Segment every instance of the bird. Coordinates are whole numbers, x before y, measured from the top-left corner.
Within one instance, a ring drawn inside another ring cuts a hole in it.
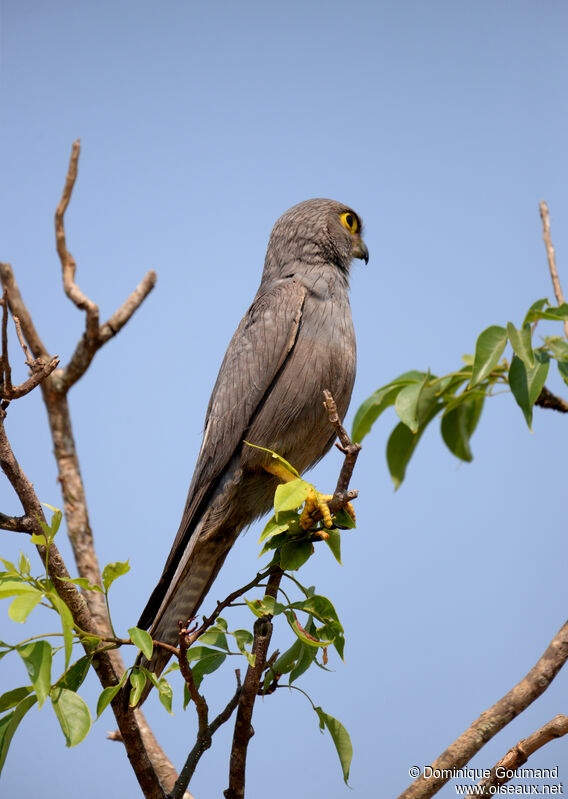
[[[229,343],[207,409],[202,442],[178,532],[160,578],[141,615],[137,627],[148,630],[153,639],[173,645],[177,644],[180,620],[185,624],[195,616],[240,532],[270,509],[278,483],[283,481],[276,460],[261,447],[277,453],[302,473],[320,460],[336,439],[322,402],[324,388],[332,392],[341,420],[349,405],[356,373],[356,344],[348,294],[350,267],[354,258],[368,262],[369,254],[362,237],[362,221],[356,212],[342,203],[322,198],[303,201],[286,211],[275,223],[270,236],[259,289]],[[155,647],[150,660],[141,654],[137,662],[159,676],[172,656],[165,648]],[[139,704],[145,699],[152,685],[148,680]]]

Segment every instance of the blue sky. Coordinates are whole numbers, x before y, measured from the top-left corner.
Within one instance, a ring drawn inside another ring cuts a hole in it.
[[[114,623],[123,631],[136,622],[175,536],[199,445],[205,409],[226,345],[258,287],[268,235],[279,214],[307,197],[330,197],[352,205],[364,219],[371,262],[354,264],[351,297],[358,342],[358,375],[348,419],[371,392],[408,368],[450,372],[488,324],[518,323],[536,298],[552,295],[541,238],[538,202],[547,199],[561,276],[568,287],[566,224],[568,218],[566,5],[562,2],[370,2],[214,2],[5,2],[1,3],[2,179],[2,260],[9,260],[47,347],[67,360],[82,330],[82,317],[63,296],[52,224],[74,138],[83,139],[79,177],[67,218],[68,246],[78,261],[78,283],[108,317],[151,267],[159,272],[157,288],[125,330],[98,354],[88,374],[71,392],[73,420],[101,563],[130,558],[133,570],[113,587]],[[359,489],[358,528],[343,539],[343,569],[322,551],[303,579],[334,599],[347,632],[346,663],[332,661],[333,674],[311,673],[300,683],[320,706],[346,724],[354,745],[351,783],[355,797],[395,796],[407,785],[410,766],[429,764],[455,737],[529,670],[565,619],[565,419],[537,409],[532,435],[509,394],[488,402],[473,442],[475,461],[462,466],[446,449],[435,426],[424,436],[401,489],[394,493],[383,455],[395,412],[385,416],[366,440],[353,483]],[[290,795],[347,796],[331,741],[318,733],[316,716],[301,695],[282,690],[257,705],[249,760],[248,798]],[[80,795],[95,798],[113,779],[112,795],[138,795],[121,747],[104,740],[112,716],[99,720],[82,746],[68,751],[48,707],[27,717],[14,739],[2,781],[6,795],[33,796],[40,778],[45,799],[65,794],[69,770],[90,775]],[[43,501],[60,504],[45,415],[37,392],[9,408],[8,431],[21,462]],[[566,676],[561,673],[544,697],[489,744],[471,764],[489,768],[508,748],[565,708]],[[194,719],[178,709],[173,720],[151,699],[146,706],[160,741],[178,766],[193,740]],[[220,795],[227,784],[229,729],[220,732],[191,785],[197,799]],[[258,528],[239,539],[212,593],[219,599],[256,572]],[[565,743],[551,743],[530,762],[568,774]],[[222,707],[232,688],[232,669],[208,681],[211,707]],[[340,459],[331,453],[312,474],[321,490],[334,485]],[[24,681],[23,665],[6,657],[0,664],[2,686]],[[0,618],[0,639],[17,642],[29,631]],[[0,509],[17,513],[17,503],[5,481],[0,483]],[[5,532],[0,553],[14,557],[25,542]],[[93,680],[85,693],[93,711],[98,690]],[[563,387],[554,375],[547,385],[561,394]],[[440,795],[456,795],[452,783]]]

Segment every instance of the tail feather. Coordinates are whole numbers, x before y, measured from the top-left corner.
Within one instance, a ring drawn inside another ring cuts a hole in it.
[[[175,575],[159,610],[149,630],[153,640],[177,646],[179,638],[179,622],[185,624],[194,617],[217,575],[235,538],[226,533],[221,536],[217,535],[194,549],[190,562]],[[136,662],[136,666],[142,666],[159,676],[165,668],[172,655],[167,649],[154,645],[154,650],[150,661],[141,653]],[[153,685],[148,681],[139,700],[139,706],[145,701]]]

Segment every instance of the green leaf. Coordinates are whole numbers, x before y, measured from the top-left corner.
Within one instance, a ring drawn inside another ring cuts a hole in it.
[[[0,577],[0,598],[3,598],[11,596],[16,596],[31,593],[36,593],[37,589],[25,581],[11,577]]]
[[[46,535],[33,533],[30,538],[30,543],[36,545],[47,546],[47,540]]]
[[[32,688],[29,686],[23,686],[11,690],[5,693],[0,696],[0,713],[2,713],[17,705],[22,700],[27,696],[32,693]]]
[[[119,683],[115,685],[106,687],[101,693],[98,699],[96,708],[97,720],[106,708],[118,693],[123,686],[128,675],[128,672],[124,672]]]
[[[34,705],[37,700],[36,694],[32,694],[23,698],[12,712],[4,716],[0,720],[0,773],[4,765],[10,744],[14,734],[21,720],[28,710]]]
[[[43,597],[43,592],[37,591],[34,593],[31,592],[19,595],[11,603],[8,612],[9,617],[15,622],[22,623],[26,621],[29,614],[39,603]]]
[[[299,622],[294,612],[289,610],[285,615],[292,629],[299,639],[305,644],[311,647],[325,647],[332,641],[320,641],[310,630],[307,624],[305,629]]]
[[[283,570],[298,570],[309,558],[313,552],[313,546],[309,539],[302,539],[297,541],[291,541],[283,545],[280,551],[280,565]]]
[[[80,743],[85,738],[89,731],[92,723],[90,712],[88,707],[82,698],[76,693],[65,688],[54,687],[50,693],[52,705],[66,740],[66,747],[72,747]]]
[[[563,379],[568,386],[568,359],[557,359],[557,366],[559,373]]]
[[[399,393],[403,388],[404,384],[393,385],[386,386],[378,390],[366,400],[362,404],[357,411],[353,423],[351,439],[355,442],[361,442],[365,436],[369,433],[374,423],[383,412],[389,407],[393,405]]]
[[[475,356],[471,380],[469,386],[473,387],[488,377],[501,358],[507,342],[507,330],[499,326],[490,326],[479,335],[476,344]]]
[[[63,514],[61,510],[52,506],[47,503],[41,503],[43,506],[48,508],[53,511],[53,513],[48,534],[51,541],[58,531],[61,523]]]
[[[294,667],[290,672],[289,681],[290,685],[309,669],[311,665],[315,662],[318,650],[318,649],[312,646],[307,646],[301,643],[301,653]]]
[[[348,780],[353,753],[353,748],[348,733],[342,724],[336,719],[323,711],[321,707],[314,707],[319,718],[320,730],[322,731],[327,728],[334,743],[340,761],[345,783],[348,784]]]
[[[277,486],[274,497],[274,506],[276,517],[280,521],[279,514],[284,511],[290,511],[299,508],[305,501],[309,493],[311,488],[310,484],[300,478],[285,483],[281,483]]]
[[[556,307],[550,307],[544,310],[535,311],[535,315],[537,319],[544,319],[556,321],[557,320],[561,321],[568,320],[568,303],[564,303]]]
[[[468,403],[475,400],[479,400],[483,401],[486,397],[488,392],[489,386],[488,384],[482,384],[479,388],[472,390],[467,390],[457,395],[448,401],[444,410],[444,414],[448,414],[455,408],[464,403]]]
[[[129,701],[130,707],[135,707],[139,701],[147,681],[147,675],[145,674],[143,669],[135,669],[130,673],[130,681],[132,688]]]
[[[273,459],[274,459],[289,472],[297,477],[300,477],[298,471],[287,461],[281,456],[277,453],[267,448],[253,444],[245,440],[244,439],[244,444],[253,448],[258,449],[270,453]]]
[[[30,561],[28,557],[22,552],[19,559],[19,569],[23,576],[30,576],[31,566]]]
[[[151,635],[145,630],[136,627],[132,627],[128,631],[130,638],[135,646],[143,653],[148,660],[151,659],[153,651],[153,643]]]
[[[272,672],[269,671],[268,683],[272,680],[273,674],[271,673],[285,674],[291,671],[299,658],[303,650],[303,645],[297,637],[292,645],[292,646],[278,657],[272,667]]]
[[[70,610],[64,602],[55,591],[50,591],[48,597],[54,606],[60,617],[64,639],[65,653],[65,668],[67,668],[71,658],[73,642],[73,634],[74,622]]]
[[[194,645],[188,649],[187,654],[187,659],[189,663],[213,656],[217,656],[221,654],[224,656],[224,653],[206,646]]]
[[[338,563],[342,566],[341,559],[341,538],[340,534],[338,530],[332,528],[327,530],[328,537],[324,539]]]
[[[451,452],[463,461],[470,462],[474,459],[468,442],[477,426],[484,405],[484,396],[478,397],[474,396],[476,392],[472,392],[471,400],[456,406],[442,416],[441,425],[442,438]]]
[[[26,667],[29,676],[38,698],[38,705],[41,708],[50,691],[51,679],[52,647],[46,640],[38,640],[18,647],[18,651]]]
[[[293,603],[289,606],[294,609],[301,610],[310,614],[322,622],[334,621],[339,623],[339,619],[336,611],[332,603],[327,597],[319,595],[314,595],[304,600]],[[343,630],[340,624],[340,629]]]
[[[5,558],[0,558],[0,560],[4,566],[6,570],[6,572],[10,574],[10,576],[19,576],[18,570],[13,562],[3,559]]]
[[[534,302],[530,307],[523,321],[523,327],[528,323],[532,323],[538,319],[537,312],[541,311],[548,302],[547,298],[543,298]]]
[[[413,433],[406,425],[401,422],[394,429],[387,443],[387,462],[391,476],[395,486],[396,491],[404,479],[407,465],[425,429],[432,419],[443,405],[441,401],[429,406],[428,412],[423,420],[417,433]]]
[[[564,359],[568,359],[568,342],[563,338],[559,336],[553,337],[545,337],[545,343],[555,355],[559,358]]]
[[[342,529],[353,529],[356,527],[356,523],[350,515],[345,508],[340,508],[333,516],[334,525]]]
[[[214,646],[229,652],[229,648],[226,636],[224,632],[214,629],[210,629],[200,636],[198,640],[200,645],[205,645]]]
[[[285,606],[277,602],[271,596],[264,596],[262,600],[258,599],[250,601],[244,598],[245,602],[254,615],[260,618],[266,615],[277,615],[281,613],[285,610]]]
[[[532,347],[532,333],[530,324],[526,323],[523,327],[521,331],[518,331],[511,322],[508,322],[507,327],[508,338],[516,355],[521,359],[527,368],[533,368],[535,364],[534,355]]]
[[[430,376],[426,375],[421,383],[413,383],[403,388],[396,398],[395,409],[401,421],[415,433],[417,432],[419,425],[419,411],[418,407],[421,394],[424,387]]]
[[[195,684],[198,689],[204,677],[205,676],[214,672],[223,664],[227,656],[225,653],[214,650],[210,650],[214,654],[207,656],[205,656],[198,660],[192,668]]]
[[[292,510],[287,512],[281,511],[279,514],[279,520],[274,515],[267,523],[259,539],[259,544],[273,537],[289,530],[290,522],[298,520],[298,514],[296,510]]]
[[[64,672],[64,673],[57,681],[56,686],[65,688],[72,691],[76,692],[84,681],[88,673],[92,660],[92,656],[86,655],[78,660]]]
[[[235,630],[233,634],[240,652],[246,657],[250,665],[254,666],[255,660],[255,656],[251,654],[251,652],[246,649],[246,644],[250,645],[253,643],[254,637],[248,630],[240,629],[239,630]]]
[[[158,684],[158,693],[159,699],[162,704],[171,716],[173,715],[172,711],[172,707],[173,691],[171,686],[167,680],[163,677],[160,677]]]
[[[104,568],[102,574],[102,580],[105,591],[107,592],[114,581],[119,577],[129,572],[130,568],[129,561],[124,562],[115,562],[107,564]]]
[[[515,355],[512,360],[509,372],[509,383],[514,396],[525,417],[528,427],[532,430],[532,418],[533,406],[543,387],[549,370],[549,357],[545,350],[537,349],[535,353],[536,366],[532,369],[527,369],[524,363]]]

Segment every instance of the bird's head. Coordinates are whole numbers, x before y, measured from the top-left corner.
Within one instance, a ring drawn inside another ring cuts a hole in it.
[[[344,204],[328,199],[317,198],[304,201],[286,211],[276,222],[272,231],[267,252],[265,270],[271,277],[283,276],[288,268],[294,265],[304,265],[308,268],[319,267],[329,264],[336,266],[347,276],[353,258],[363,259],[368,262],[369,254],[362,237],[362,222],[357,213]]]

